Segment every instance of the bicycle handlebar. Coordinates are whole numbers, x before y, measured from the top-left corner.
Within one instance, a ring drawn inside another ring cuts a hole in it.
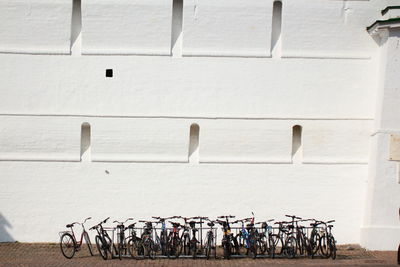
[[[206,217],[200,216],[197,216],[189,218],[192,219],[196,219],[207,220],[210,218]]]
[[[272,219],[262,222],[258,222],[254,224],[261,224],[271,222],[275,220],[276,219]]]
[[[160,223],[157,221],[150,221],[140,220],[137,222],[148,223]]]
[[[116,220],[112,222],[114,223],[123,224],[131,220],[133,220],[133,218],[129,218],[123,222],[122,222]]]
[[[82,224],[86,223],[86,221],[92,219],[92,217],[87,217],[89,218],[86,218]]]
[[[104,223],[105,223],[111,218],[109,217],[107,218],[96,225],[95,225],[88,230],[91,230],[96,229],[98,227]]]
[[[298,219],[300,220],[303,219],[294,215],[285,215],[285,216],[293,219]]]
[[[217,218],[234,218],[237,216],[229,215],[225,215],[221,216],[217,216]]]

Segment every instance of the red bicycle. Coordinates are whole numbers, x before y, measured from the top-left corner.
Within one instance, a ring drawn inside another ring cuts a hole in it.
[[[171,222],[170,220],[170,224],[171,223],[173,228],[170,232],[168,238],[166,249],[168,258],[173,258],[171,257],[177,258],[179,257],[182,251],[182,240],[180,236],[179,235],[179,231],[182,226],[180,223],[176,222]]]
[[[66,225],[67,228],[70,228],[70,231],[64,231],[59,233],[60,235],[60,246],[62,254],[67,258],[70,259],[74,257],[75,253],[81,249],[83,243],[83,239],[84,239],[88,247],[91,256],[93,256],[93,251],[91,242],[88,234],[84,226],[87,220],[91,219],[91,217],[89,217],[85,219],[83,223],[76,222],[69,224]],[[75,224],[77,224],[81,225],[83,230],[81,234],[80,241],[77,241],[75,235],[73,228]]]

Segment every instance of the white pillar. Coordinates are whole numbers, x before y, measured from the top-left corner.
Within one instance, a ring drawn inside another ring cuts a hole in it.
[[[396,20],[392,21],[377,21],[371,28],[370,26],[369,31],[379,43],[380,63],[380,70],[379,85],[377,95],[377,101],[374,133],[371,138],[371,145],[368,186],[364,220],[361,230],[361,245],[372,250],[397,250],[400,240],[400,222],[399,218],[400,196],[400,185],[397,178],[397,162],[390,161],[389,147],[391,134],[400,133],[400,21]]]

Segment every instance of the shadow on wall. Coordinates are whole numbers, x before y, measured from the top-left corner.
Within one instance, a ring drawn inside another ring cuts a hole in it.
[[[15,241],[13,237],[8,233],[7,228],[12,228],[12,226],[3,215],[0,211],[0,242],[13,242]]]

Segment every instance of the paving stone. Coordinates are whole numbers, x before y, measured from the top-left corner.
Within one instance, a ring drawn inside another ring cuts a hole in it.
[[[172,259],[138,260],[127,258],[121,260],[115,259],[104,261],[99,255],[91,256],[86,248],[76,253],[74,258],[69,260],[63,257],[58,244],[38,243],[0,243],[0,267],[19,266],[39,267],[76,266],[114,267],[117,266],[143,266],[166,267],[170,266],[179,267],[193,266],[202,267],[218,267],[231,266],[235,267],[276,266],[282,267],[289,266],[375,266],[397,266],[397,252],[393,251],[367,251],[357,247],[353,250],[347,250],[345,245],[339,247],[336,260],[328,259],[310,259],[306,258],[286,259],[274,259],[258,258],[254,260],[247,258],[234,258],[229,260],[221,259],[206,260],[204,259]]]

